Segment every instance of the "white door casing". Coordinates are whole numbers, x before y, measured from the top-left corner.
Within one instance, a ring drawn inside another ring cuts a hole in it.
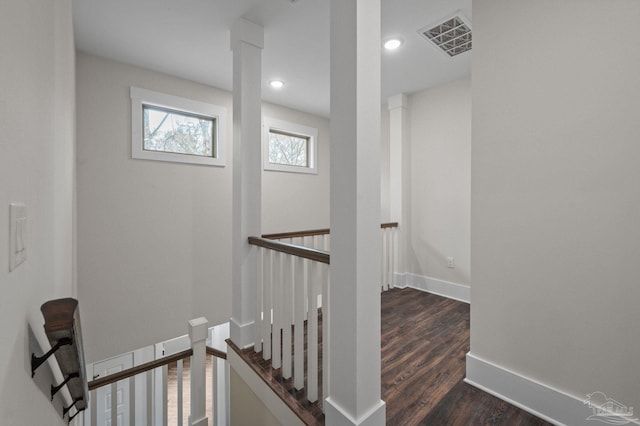
[[[129,412],[129,384],[125,381],[117,382],[117,392],[115,397],[117,398],[117,421],[114,425],[111,420],[111,386],[105,386],[98,389],[96,394],[97,414],[97,425],[102,426],[129,426],[129,416],[124,414]],[[93,365],[93,372],[94,378],[103,377],[133,367],[133,354],[130,353],[97,363]]]

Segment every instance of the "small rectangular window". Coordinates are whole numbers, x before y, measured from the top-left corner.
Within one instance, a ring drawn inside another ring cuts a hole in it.
[[[200,116],[155,106],[143,105],[143,132],[144,136],[143,145],[143,150],[167,152],[179,154],[195,155],[209,157],[214,157],[214,135],[215,119],[211,117]]]
[[[137,88],[131,86],[132,118],[132,158],[220,166],[224,166],[224,126],[226,110],[222,107],[179,97]]]
[[[280,120],[265,118],[263,126],[264,130],[263,142],[264,146],[264,170],[317,174],[317,129]]]
[[[303,167],[308,167],[308,154],[309,136],[296,135],[272,129],[269,132],[269,163],[274,164]]]

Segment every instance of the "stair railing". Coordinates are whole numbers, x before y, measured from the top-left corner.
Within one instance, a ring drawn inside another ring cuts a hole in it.
[[[329,318],[328,293],[330,289],[329,265],[330,261],[330,230],[325,228],[312,230],[263,235],[259,237],[249,237],[248,243],[258,247],[258,267],[257,304],[254,352],[262,352],[263,360],[270,360],[272,369],[279,370],[284,380],[292,379],[296,391],[304,390],[310,403],[326,399],[328,387],[328,328]],[[380,286],[383,292],[394,286],[394,275],[397,268],[397,223],[383,223],[381,227],[382,254],[380,272]],[[322,318],[322,330],[319,329],[319,318]],[[320,375],[319,362],[323,363]],[[307,336],[305,341],[305,323]]]
[[[327,321],[322,322],[322,330],[319,330],[319,314],[326,318],[326,304],[329,287],[328,267],[330,260],[329,252],[264,238],[250,237],[249,243],[259,248],[259,254],[257,300],[257,321],[254,352],[262,352],[263,360],[271,360],[271,366],[275,369],[281,369],[282,378],[286,380],[292,378],[295,389],[299,391],[304,389],[308,401],[312,403],[318,400],[322,391],[322,383],[328,384],[326,363],[322,369],[324,377],[320,380],[319,360],[328,361],[327,346],[322,344],[322,335],[327,336]],[[305,343],[305,322],[307,334]]]
[[[206,339],[208,330],[206,319],[200,318],[189,321],[189,336],[192,344],[189,349],[95,379],[87,384],[90,394],[90,414],[84,419],[88,425],[96,426],[98,421],[98,389],[106,390],[105,400],[110,401],[109,411],[112,424],[167,426],[168,377],[169,364],[177,363],[177,426],[183,426],[183,365],[186,360],[190,360],[190,407],[189,426],[207,426],[208,420],[206,413],[206,357],[210,357],[213,365],[212,373],[213,389],[216,390],[217,372],[214,361],[218,359],[226,359],[226,354],[214,348],[206,346]],[[153,400],[153,388],[154,374],[159,368],[162,372],[162,414],[160,419],[154,419]],[[118,384],[129,387],[128,413],[118,413]],[[144,383],[145,401],[136,401],[136,384]],[[135,416],[140,407],[144,407],[143,415]],[[213,425],[217,424],[217,412],[213,413]],[[214,412],[217,398],[213,393]],[[120,417],[121,421],[113,421]]]
[[[395,274],[398,269],[398,222],[389,222],[380,224],[381,232],[381,254],[380,285],[383,292],[395,286]],[[326,251],[330,251],[330,228],[319,229],[279,233],[269,234],[263,234],[261,238],[275,240],[287,243]]]

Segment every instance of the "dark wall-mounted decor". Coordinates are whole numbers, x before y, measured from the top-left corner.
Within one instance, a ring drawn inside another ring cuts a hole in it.
[[[44,328],[52,349],[40,357],[31,354],[32,378],[38,367],[46,361],[50,356],[54,354],[64,379],[59,385],[51,385],[51,396],[52,400],[57,392],[66,385],[72,399],[72,404],[68,407],[63,407],[63,416],[70,414],[69,421],[88,406],[89,399],[80,321],[77,300],[72,298],[65,298],[48,301],[40,307],[45,321]],[[69,413],[73,406],[76,411],[73,415]]]

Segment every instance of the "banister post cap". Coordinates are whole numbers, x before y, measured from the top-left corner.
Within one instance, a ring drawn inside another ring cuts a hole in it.
[[[208,320],[203,317],[193,319],[189,321],[189,336],[192,343],[199,341],[206,340],[208,331]]]

